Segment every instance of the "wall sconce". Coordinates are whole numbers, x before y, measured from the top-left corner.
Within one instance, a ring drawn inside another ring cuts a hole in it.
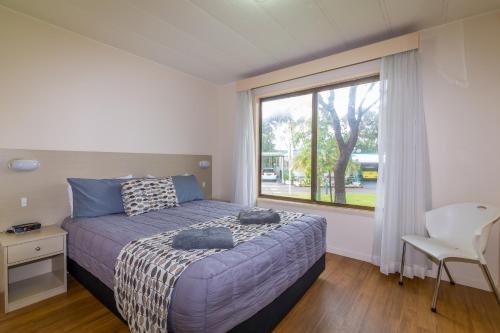
[[[21,159],[13,159],[8,162],[8,168],[15,171],[33,171],[39,168],[40,164],[39,161],[35,160]]]
[[[210,161],[204,160],[200,161],[199,160],[198,167],[202,169],[206,169],[210,167]]]

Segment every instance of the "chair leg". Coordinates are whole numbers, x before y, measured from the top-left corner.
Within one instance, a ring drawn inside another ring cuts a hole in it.
[[[486,264],[480,264],[482,270],[486,276],[491,288],[493,291],[496,297],[497,302],[500,306],[500,298],[498,289],[496,287],[490,272]]]
[[[443,265],[450,282],[451,285],[455,285],[455,283],[453,279],[445,262],[443,260]]]
[[[406,247],[406,243],[404,240],[403,242],[402,256],[401,261],[400,272],[399,285],[403,285],[403,279],[404,269],[405,257]]]
[[[432,302],[431,312],[436,312],[436,308],[438,295],[441,278],[442,269],[444,264],[444,262],[442,259],[439,263],[434,292]]]

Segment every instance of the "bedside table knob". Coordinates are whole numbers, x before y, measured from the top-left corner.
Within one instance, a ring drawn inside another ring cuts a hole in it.
[[[36,251],[40,251],[41,249],[38,245],[35,249]]]

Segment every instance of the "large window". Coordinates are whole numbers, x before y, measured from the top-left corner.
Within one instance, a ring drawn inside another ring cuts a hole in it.
[[[370,78],[284,95],[261,99],[260,104],[260,181],[259,192],[260,196],[267,197],[370,208],[375,206],[375,193],[378,169],[377,139],[378,131],[379,89],[378,76]]]

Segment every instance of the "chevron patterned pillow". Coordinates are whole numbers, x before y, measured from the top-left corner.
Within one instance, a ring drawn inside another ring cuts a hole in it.
[[[167,177],[163,178],[152,178],[134,179],[123,183],[121,191],[124,209],[128,216],[133,216],[152,211],[179,206],[174,185],[171,177]]]

